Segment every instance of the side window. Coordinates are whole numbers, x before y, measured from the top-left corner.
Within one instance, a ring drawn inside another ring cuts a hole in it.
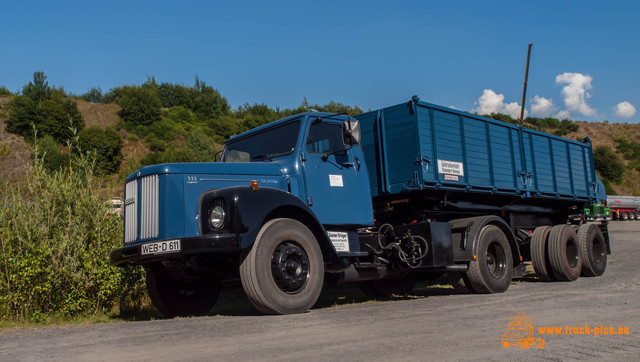
[[[307,139],[306,146],[306,151],[313,153],[332,153],[341,151],[345,149],[342,138],[342,127],[338,124],[334,124],[318,122],[311,125]]]

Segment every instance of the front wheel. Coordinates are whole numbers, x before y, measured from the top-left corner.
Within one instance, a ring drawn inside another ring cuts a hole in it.
[[[146,282],[147,288],[150,298],[154,305],[165,317],[170,318],[176,317],[199,316],[203,315],[210,311],[217,301],[220,290],[220,284],[218,280],[204,277],[188,281],[182,281],[172,278],[165,268],[161,266],[148,268],[146,272]]]
[[[319,246],[312,232],[303,224],[295,220],[282,218],[268,221],[260,230],[253,245],[250,250],[245,251],[240,267],[240,276],[243,288],[251,303],[260,311],[266,314],[288,314],[301,313],[310,309],[316,302],[322,289],[324,274],[324,267],[322,254]]]

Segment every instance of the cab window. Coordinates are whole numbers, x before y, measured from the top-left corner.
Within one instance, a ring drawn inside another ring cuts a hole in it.
[[[344,150],[345,149],[342,138],[342,128],[340,124],[324,123],[318,122],[311,125],[307,139],[306,146],[306,151],[313,153],[336,153]]]

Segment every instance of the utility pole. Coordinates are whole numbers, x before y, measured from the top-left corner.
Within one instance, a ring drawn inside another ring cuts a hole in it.
[[[523,93],[521,105],[520,120],[520,124],[522,127],[523,122],[523,118],[524,110],[526,95],[527,85],[529,66],[530,57],[531,49],[533,44],[531,42],[528,46],[528,50],[526,63],[526,67],[524,83]]]

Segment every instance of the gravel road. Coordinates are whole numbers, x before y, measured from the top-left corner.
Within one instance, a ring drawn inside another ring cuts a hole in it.
[[[613,250],[604,276],[596,278],[581,278],[572,283],[514,282],[505,294],[487,295],[457,295],[438,288],[434,293],[426,292],[415,298],[378,302],[370,302],[315,309],[306,314],[283,316],[240,315],[55,327],[28,329],[7,329],[0,331],[0,361],[31,360],[220,360],[297,360],[316,361],[339,360],[359,361],[372,360],[567,360],[637,360],[640,353],[640,238],[640,222],[613,222],[610,226]],[[502,348],[500,341],[510,316],[526,312],[534,327],[534,336],[545,341],[544,349]],[[539,327],[582,327],[586,325],[592,329],[588,335],[551,335],[539,333]],[[595,335],[595,327],[615,328],[628,327],[628,335]]]

